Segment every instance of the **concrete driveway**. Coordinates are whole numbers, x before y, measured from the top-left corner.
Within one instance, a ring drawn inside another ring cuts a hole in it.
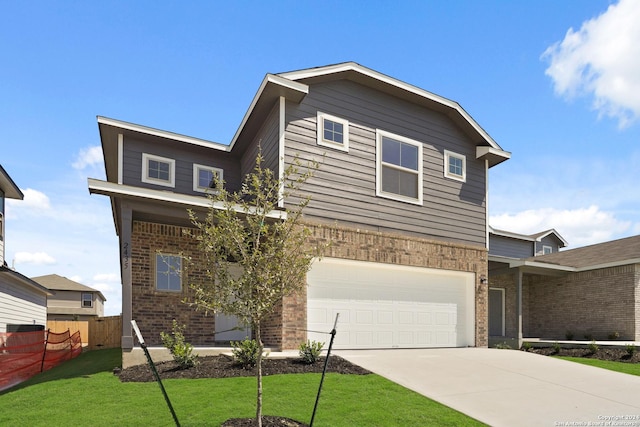
[[[628,375],[521,351],[480,348],[388,350],[336,350],[336,354],[375,373],[492,426],[617,426],[640,426],[640,377]]]

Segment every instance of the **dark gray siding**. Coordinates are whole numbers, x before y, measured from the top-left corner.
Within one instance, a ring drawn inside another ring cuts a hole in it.
[[[551,234],[543,238],[540,242],[536,242],[536,255],[543,255],[543,246],[551,246],[553,249],[553,253],[559,252],[559,241],[555,236]]]
[[[492,255],[509,257],[514,258],[526,258],[534,256],[533,250],[534,242],[521,240],[502,236],[497,236],[493,234],[490,234],[489,254]]]
[[[172,191],[178,193],[197,195],[202,195],[203,193],[193,191],[193,165],[197,164],[224,169],[223,176],[228,189],[235,192],[240,186],[241,180],[238,162],[227,152],[217,150],[176,141],[172,141],[160,139],[159,140],[125,137],[124,142],[123,169],[123,184],[159,190]],[[143,153],[174,159],[176,167],[175,188],[171,188],[142,182],[142,157]]]
[[[241,169],[243,176],[252,172],[255,166],[255,161],[260,146],[262,151],[262,155],[264,159],[263,167],[273,170],[277,177],[278,172],[279,140],[279,102],[276,102],[262,126],[247,148],[242,154],[241,159]]]
[[[415,235],[423,237],[485,246],[486,232],[485,188],[486,182],[485,163],[475,159],[475,144],[446,116],[348,81],[337,81],[311,85],[309,93],[300,104],[287,103],[286,124],[286,161],[290,162],[294,155],[299,154],[302,159],[323,160],[320,169],[304,188],[313,199],[305,211],[306,218],[371,230]],[[424,203],[420,206],[376,196],[376,129],[391,132],[423,143],[423,170]],[[317,110],[349,120],[349,153],[316,145],[316,120]],[[444,149],[466,156],[467,172],[466,184],[443,177]]]

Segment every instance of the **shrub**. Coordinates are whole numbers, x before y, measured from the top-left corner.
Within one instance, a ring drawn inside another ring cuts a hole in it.
[[[555,354],[557,354],[559,353],[561,348],[560,344],[557,341],[553,343],[552,347],[554,351]]]
[[[629,357],[633,357],[635,354],[637,350],[637,348],[635,345],[631,344],[627,344],[626,347],[625,345],[626,351]]]
[[[512,348],[507,342],[504,342],[496,344],[494,348],[499,349],[512,349]]]
[[[532,344],[529,342],[523,342],[522,346],[522,350],[529,352],[532,348]]]
[[[565,334],[566,341],[567,340],[573,340],[574,336],[573,332],[569,330],[567,330]]]
[[[257,340],[246,338],[242,341],[231,341],[232,348],[232,352],[235,362],[245,369],[254,368],[257,364],[260,349]]]
[[[591,342],[588,346],[589,352],[590,354],[594,354],[598,351],[599,347],[596,343],[595,341],[591,341]]]
[[[584,339],[586,340],[593,341],[594,339],[593,334],[588,332],[584,334]]]
[[[615,331],[608,335],[608,339],[611,340],[615,340],[619,339],[620,335],[619,332]]]
[[[324,343],[313,341],[306,340],[308,341],[305,343],[301,343],[299,347],[299,354],[303,362],[307,364],[314,364],[319,359]]]
[[[198,363],[197,358],[197,354],[193,354],[193,346],[185,341],[183,330],[186,329],[184,325],[180,326],[174,318],[172,324],[172,331],[170,335],[164,332],[160,333],[163,344],[171,353],[175,362],[179,365],[180,369],[185,369],[194,366]]]

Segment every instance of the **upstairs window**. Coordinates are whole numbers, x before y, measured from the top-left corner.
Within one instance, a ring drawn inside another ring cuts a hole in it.
[[[378,130],[376,135],[377,143],[377,168],[376,191],[377,195],[411,203],[422,204],[423,198],[422,167],[422,143],[401,136]]]
[[[323,113],[319,112],[317,114],[317,144],[319,145],[333,148],[348,152],[349,146],[349,123],[347,120]]]
[[[82,308],[92,308],[93,306],[93,297],[91,293],[82,293]]]
[[[142,158],[143,163],[142,168],[142,182],[169,187],[175,187],[175,160],[154,155],[143,153]]]
[[[215,190],[217,186],[222,185],[223,177],[223,170],[218,168],[196,164],[193,164],[193,190],[199,192],[211,192]]]
[[[551,246],[543,245],[543,255],[545,255],[553,253],[553,247]]]
[[[445,177],[463,182],[466,182],[466,160],[465,156],[446,150],[445,149],[444,156],[444,175]]]
[[[182,289],[182,276],[181,271],[182,259],[180,256],[163,254],[156,254],[155,271],[155,286],[157,291],[167,291],[180,292]]]

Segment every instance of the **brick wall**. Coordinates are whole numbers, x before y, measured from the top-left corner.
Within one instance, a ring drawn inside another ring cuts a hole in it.
[[[589,337],[596,339],[605,340],[614,332],[619,332],[620,339],[633,340],[640,339],[640,324],[636,313],[640,314],[640,265],[629,265],[569,274],[559,277],[525,274],[523,278],[523,337],[536,337],[555,340],[565,340],[568,331],[573,334],[573,339],[583,340]],[[517,337],[516,288],[517,273],[490,277],[491,287],[501,287],[505,289],[506,321],[506,336]]]
[[[487,251],[483,248],[453,243],[443,243],[430,240],[371,232],[316,224],[307,224],[311,231],[309,245],[331,243],[323,255],[337,258],[468,272],[476,273],[476,346],[487,346],[488,334],[487,314],[488,306],[488,285],[480,283],[480,276],[487,276]],[[170,331],[173,317],[182,324],[187,324],[186,339],[194,345],[213,345],[214,318],[193,310],[181,301],[189,297],[191,292],[184,284],[182,292],[176,293],[156,291],[154,285],[154,262],[156,251],[189,256],[197,263],[198,257],[197,244],[194,239],[184,234],[187,229],[183,227],[134,221],[132,236],[133,315],[149,345],[161,345],[159,335],[161,331]],[[279,349],[296,349],[306,338],[306,287],[300,294],[286,297],[263,326],[262,332],[264,345]],[[191,268],[183,274],[183,283],[196,283],[207,278],[198,268]]]
[[[476,305],[476,346],[486,347],[488,343],[488,285],[480,283],[480,276],[487,277],[488,271],[487,252],[485,248],[449,242],[440,242],[431,240],[359,230],[321,224],[308,224],[312,232],[310,244],[331,243],[324,253],[327,257],[429,268],[443,269],[476,273],[475,293]]]

